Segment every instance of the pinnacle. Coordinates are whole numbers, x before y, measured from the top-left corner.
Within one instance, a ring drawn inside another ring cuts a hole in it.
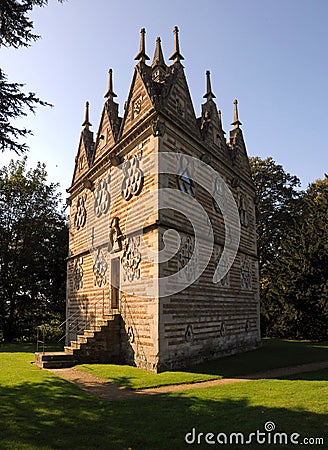
[[[180,54],[179,39],[179,35],[178,37],[179,30],[177,26],[175,26],[173,30],[174,36],[174,51],[169,60],[173,60],[174,63],[179,62],[185,58]]]
[[[234,121],[230,124],[233,125],[234,125],[234,129],[238,129],[240,125],[242,125],[243,124],[239,121],[238,114],[238,107],[237,109],[238,102],[236,98],[233,103],[234,103]]]
[[[87,100],[85,106],[85,110],[84,123],[83,121],[82,126],[88,129],[88,127],[92,125],[89,120],[89,103]]]
[[[166,67],[163,54],[161,45],[161,41],[160,37],[157,37],[156,41],[156,45],[154,55],[152,64],[152,68],[156,67],[157,66],[161,66]]]
[[[140,43],[139,52],[134,59],[139,61],[145,63],[145,61],[150,59],[147,55],[145,51],[145,35],[146,31],[145,28],[142,28],[140,32]]]
[[[207,90],[203,97],[204,98],[205,98],[209,101],[216,97],[212,91],[211,83],[210,72],[208,69],[206,72],[206,80]]]
[[[114,97],[117,97],[113,90],[113,80],[112,69],[109,69],[108,74],[108,89],[104,97],[109,99],[112,100],[113,100]]]

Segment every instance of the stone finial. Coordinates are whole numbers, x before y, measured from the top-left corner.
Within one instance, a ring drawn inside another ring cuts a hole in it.
[[[145,51],[145,35],[146,31],[145,28],[142,28],[140,32],[140,45],[139,52],[134,59],[139,61],[145,63],[145,61],[150,59],[147,55]]]
[[[223,131],[222,118],[222,114],[221,110],[218,110],[218,118],[219,128],[222,130],[223,134],[226,134],[224,130]]]
[[[207,90],[203,98],[205,98],[209,101],[216,97],[212,91],[211,83],[210,72],[208,69],[206,72],[206,80]]]
[[[153,60],[151,67],[153,68],[157,66],[161,66],[166,67],[163,54],[161,45],[161,41],[160,37],[157,37],[156,39],[156,43],[154,55]]]
[[[87,100],[85,106],[85,110],[84,123],[83,121],[82,126],[88,129],[90,125],[91,126],[92,125],[89,120],[89,103]]]
[[[237,109],[238,102],[236,98],[233,103],[234,103],[234,121],[230,124],[234,126],[234,129],[240,128],[238,127],[241,125],[243,124],[239,121],[238,114],[238,107]]]
[[[218,110],[218,119],[221,126],[222,126],[222,114],[221,110]]]
[[[175,26],[173,30],[174,36],[174,51],[169,60],[173,60],[174,63],[179,62],[181,61],[179,60],[184,60],[184,57],[181,55],[179,45],[179,38],[178,36],[179,30],[177,26]]]
[[[106,94],[105,93],[104,97],[110,100],[113,100],[114,97],[117,97],[113,90],[113,78],[112,69],[109,69],[108,74],[108,88]]]

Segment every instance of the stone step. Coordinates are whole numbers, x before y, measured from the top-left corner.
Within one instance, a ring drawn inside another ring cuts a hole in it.
[[[102,329],[101,326],[93,325],[91,325],[87,331],[97,332],[101,332]]]
[[[73,349],[71,350],[80,349],[80,344],[76,341],[71,341],[70,344],[70,348]]]
[[[85,330],[83,336],[89,338],[93,338],[95,334],[95,332],[91,330]]]
[[[105,315],[104,314],[103,319],[109,321],[113,321],[115,319],[115,315],[118,315],[119,314],[118,310],[114,310],[112,314]]]
[[[110,320],[105,319],[107,320],[103,319],[98,319],[95,324],[95,326],[99,327],[103,327],[108,326],[108,321]]]
[[[80,344],[86,344],[88,341],[88,337],[84,335],[77,335],[77,343]]]
[[[70,354],[66,352],[44,352],[46,353],[37,352],[35,355],[35,365],[41,368],[66,368],[74,366],[76,363],[76,361],[73,354]]]
[[[69,346],[65,346],[64,349],[65,353],[72,355],[74,354],[74,350]]]

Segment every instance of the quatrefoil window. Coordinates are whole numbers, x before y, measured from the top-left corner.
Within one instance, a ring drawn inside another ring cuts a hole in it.
[[[110,203],[109,182],[109,178],[104,178],[104,179],[100,181],[95,191],[94,196],[95,200],[94,201],[94,210],[96,217],[100,217],[104,214],[105,214],[109,211]]]
[[[143,185],[143,173],[139,166],[139,160],[141,159],[141,155],[135,155],[134,157],[130,158],[125,162],[123,166],[123,170],[124,178],[123,177],[121,192],[126,201],[130,200],[133,196],[137,196],[141,192]]]
[[[86,199],[86,195],[83,195],[77,199],[76,210],[74,217],[74,225],[76,228],[78,230],[84,226],[86,222],[86,218],[87,214],[85,205]]]

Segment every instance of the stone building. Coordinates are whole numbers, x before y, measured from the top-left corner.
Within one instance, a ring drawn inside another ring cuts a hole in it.
[[[121,118],[113,87],[113,72],[109,71],[108,87],[97,133],[90,131],[89,106],[87,102],[71,188],[67,201],[70,206],[70,235],[68,265],[66,351],[79,361],[122,362],[154,371],[172,369],[255,348],[260,344],[258,277],[254,200],[255,194],[235,99],[233,127],[227,143],[211,84],[210,73],[206,72],[206,91],[200,117],[196,117],[184,71],[179,45],[178,27],[174,27],[174,51],[167,66],[162,52],[161,41],[157,37],[153,61],[149,64],[145,46],[145,29],[141,30],[139,51],[137,55],[130,91]]]

